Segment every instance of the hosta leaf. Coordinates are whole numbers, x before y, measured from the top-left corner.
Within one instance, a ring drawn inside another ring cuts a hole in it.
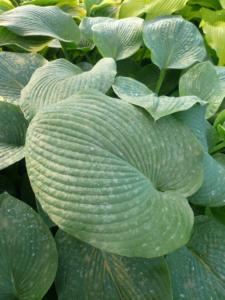
[[[11,0],[0,0],[0,14],[6,11],[14,8],[14,7],[10,1]]]
[[[183,299],[187,300],[192,299],[204,300],[207,299],[219,300],[223,299],[225,291],[225,242],[225,236],[224,225],[206,217],[201,216],[196,218],[193,236],[187,246],[167,256],[167,260],[169,264],[169,268],[171,272],[174,300]]]
[[[99,61],[90,71],[84,72],[77,66],[63,59],[59,59],[49,63],[35,71],[28,85],[22,90],[21,97],[21,105],[28,119],[32,118],[41,107],[61,101],[70,96],[80,91],[92,89],[98,90],[104,93],[108,91],[113,84],[116,73],[116,65],[114,60],[110,58],[106,58]]]
[[[186,243],[189,237],[193,220],[193,213],[184,197],[192,194],[199,188],[202,182],[201,149],[188,128],[171,116],[154,123],[150,115],[128,103],[97,93],[76,95],[56,105],[52,105],[37,114],[30,125],[26,140],[26,161],[31,185],[43,208],[54,222],[67,232],[103,250],[127,256],[134,256],[153,257],[162,255],[173,250]]]
[[[51,39],[47,37],[25,37],[19,36],[14,33],[3,27],[0,27],[0,46],[11,45],[15,45],[21,48],[29,51],[36,52],[41,50],[48,45]]]
[[[126,101],[130,103],[141,107],[148,111],[156,121],[160,118],[174,113],[180,111],[187,110],[197,103],[205,104],[206,103],[195,96],[174,97],[160,96],[160,97],[153,93],[143,84],[133,79],[125,77],[117,77],[113,86],[114,91],[121,99]]]
[[[71,15],[64,13],[60,8],[52,6],[46,7],[37,6],[33,5],[25,5],[14,9],[4,13],[0,15],[0,26],[3,26],[20,36],[44,36],[54,38],[66,42],[73,42],[78,43],[80,38],[79,28],[74,21]]]
[[[122,0],[103,0],[102,2],[97,5],[94,5],[91,10],[91,16],[105,16],[113,18],[118,18],[118,16]]]
[[[222,7],[225,8],[225,0],[219,0]]]
[[[115,20],[112,22],[98,23],[92,27],[94,41],[100,53],[105,57],[111,57],[115,59],[115,60],[119,60],[124,59],[132,55],[139,49],[142,44],[142,33],[144,20],[140,18],[132,17],[134,18],[128,18],[120,20]]]
[[[138,16],[144,13],[147,13],[147,18],[153,18],[159,16],[165,15],[169,15],[178,10],[182,9],[188,1],[189,0],[166,0],[168,1],[162,0],[126,0],[122,3],[120,11],[120,18],[124,18],[132,16]]]
[[[108,254],[76,239],[59,230],[57,233],[56,238],[59,254],[59,266],[56,281],[56,286],[59,300],[91,299],[106,300],[116,300],[131,299],[129,300],[143,299],[172,300],[169,275],[167,266],[164,258],[153,259],[133,258],[128,258],[120,256]]]
[[[222,73],[221,75],[217,74],[217,70],[211,62],[208,61],[197,64],[187,71],[181,78],[179,84],[180,95],[183,96],[191,95],[195,95],[203,100],[207,101],[208,105],[206,115],[208,118],[214,115],[220,106],[225,96],[224,84],[225,80],[222,77]]]
[[[206,57],[206,51],[204,45],[203,39],[201,35],[196,26],[189,22],[178,16],[173,16],[169,17],[161,17],[151,21],[145,23],[143,36],[145,45],[151,50],[152,56],[151,56],[153,63],[157,65],[161,69],[181,69],[186,68],[190,66],[196,62],[201,61]]]
[[[217,55],[219,59],[219,65],[224,65],[225,63],[225,46],[223,42],[225,38],[225,10],[213,11],[202,7],[201,11],[202,19],[201,26],[206,37],[206,40],[211,47],[211,48],[215,50]]]
[[[1,130],[0,137],[0,170],[5,168],[14,163],[20,160],[24,157],[24,148],[25,138],[27,126],[27,122],[24,117],[20,109],[16,106],[12,104],[0,101],[0,126]]]
[[[85,7],[87,11],[88,16],[89,15],[92,7],[93,5],[97,5],[103,1],[101,0],[85,0],[83,1],[85,6]]]
[[[202,185],[200,189],[193,195],[188,199],[193,203],[206,206],[223,206],[225,203],[225,168],[208,153],[207,136],[207,124],[205,118],[205,108],[198,106],[200,107],[194,107],[186,112],[179,113],[179,117],[186,125],[190,127],[202,145],[205,153],[203,158],[204,180]]]
[[[13,101],[13,102],[17,101],[20,97],[20,93],[22,89],[29,81],[32,74],[35,70],[43,65],[47,62],[43,57],[37,54],[28,54],[5,52],[0,52],[0,96],[1,100],[9,101]]]
[[[0,298],[6,300],[16,299],[27,300],[34,300],[41,299],[50,287],[55,277],[57,266],[57,253],[55,243],[47,227],[33,209],[26,204],[5,193],[0,195],[0,247],[1,251],[0,260]]]

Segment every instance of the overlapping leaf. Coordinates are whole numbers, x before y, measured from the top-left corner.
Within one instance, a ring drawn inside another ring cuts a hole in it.
[[[124,59],[132,55],[139,49],[142,44],[143,19],[135,17],[119,20],[115,20],[112,22],[103,22],[93,25],[92,29],[93,33],[93,38],[95,43],[98,48],[99,52],[105,57],[111,57],[118,60]]]
[[[45,294],[53,282],[56,273],[57,265],[57,253],[55,243],[53,238],[47,227],[33,209],[24,203],[7,194],[0,194],[0,247],[1,251],[0,258],[0,298],[7,300],[11,299],[32,300],[42,299]]]
[[[202,182],[202,166],[201,162],[202,152],[200,147],[188,128],[172,117],[167,117],[155,123],[150,115],[128,103],[97,93],[75,95],[69,99],[40,111],[32,121],[28,131],[26,142],[26,161],[30,180],[33,188],[43,208],[57,225],[67,232],[101,249],[122,255],[131,256],[153,257],[162,255],[175,249],[186,243],[189,237],[193,220],[193,214],[185,197],[194,193],[200,186]]]
[[[171,274],[174,299],[196,299],[201,300],[210,299],[219,300],[223,299],[225,291],[225,253],[225,236],[224,225],[206,217],[201,216],[196,218],[193,236],[187,246],[171,254],[167,258]]]
[[[36,69],[42,66],[47,62],[42,56],[35,54],[28,54],[8,52],[1,52],[0,55],[0,96],[1,100],[9,101],[12,102],[16,102],[20,97],[20,92],[28,82],[31,76]]]
[[[173,16],[169,17],[161,17],[151,21],[145,23],[143,36],[145,45],[150,49],[152,54],[151,58],[154,64],[155,64],[161,69],[181,69],[186,68],[190,66],[196,62],[200,62],[204,59],[206,55],[206,51],[204,45],[203,39],[201,35],[196,26],[189,22],[178,16]]]
[[[225,91],[224,87],[225,81],[223,72],[224,72],[223,68],[216,68],[211,62],[208,61],[197,64],[190,69],[180,78],[179,86],[180,96],[194,95],[208,102],[208,105],[206,115],[208,118],[214,115],[220,106],[225,96]]]
[[[191,202],[201,205],[208,206],[223,206],[225,203],[225,168],[218,162],[208,153],[207,136],[207,124],[205,118],[205,108],[198,106],[200,107],[194,107],[186,112],[179,113],[179,117],[184,123],[190,127],[200,142],[205,152],[203,160],[204,176],[204,180],[202,185],[200,189],[193,195],[189,198]]]
[[[56,284],[59,300],[91,299],[106,300],[114,300],[131,299],[129,300],[144,299],[170,300],[172,299],[168,269],[166,264],[164,258],[153,259],[129,258],[109,254],[101,251],[70,236],[62,231],[57,231],[56,240],[59,252],[59,267],[56,279]]]
[[[44,36],[54,38],[66,42],[71,42],[78,43],[80,39],[80,35],[78,27],[74,21],[71,15],[64,13],[60,8],[52,6],[44,7],[32,5],[25,5],[6,12],[0,15],[0,26],[5,27],[16,34],[20,36]]]
[[[0,135],[0,169],[3,169],[16,162],[20,160],[24,157],[24,150],[25,138],[27,126],[27,122],[25,119],[23,114],[20,109],[16,106],[12,104],[0,101],[0,126],[1,130]]]
[[[178,10],[182,9],[188,1],[189,0],[166,0],[168,1],[162,0],[126,0],[122,3],[120,11],[120,17],[123,18],[133,16],[138,16],[147,13],[147,17],[148,19],[164,15],[169,15]]]
[[[151,91],[143,84],[133,79],[126,77],[117,77],[113,86],[114,91],[121,99],[126,101],[130,103],[141,107],[148,111],[156,121],[157,120],[162,117],[175,113],[175,112],[187,110],[197,103],[205,104],[205,102],[200,100],[197,96],[172,97],[162,96],[158,96]]]
[[[37,70],[33,75],[28,85],[22,90],[21,97],[21,106],[25,113],[28,119],[31,119],[39,109],[49,104],[55,103],[63,100],[71,95],[83,90],[95,89],[104,93],[108,91],[113,84],[116,73],[116,65],[114,60],[110,58],[106,58],[101,60],[89,71],[84,72],[77,66],[63,59],[59,59],[49,63]]]

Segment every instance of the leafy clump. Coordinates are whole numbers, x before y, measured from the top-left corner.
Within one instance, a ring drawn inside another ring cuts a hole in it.
[[[23,300],[59,299],[122,300],[127,299],[170,300],[174,299],[201,300],[209,299],[220,300],[225,297],[224,267],[225,203],[225,117],[224,109],[225,73],[222,37],[222,28],[225,2],[207,0],[174,1],[90,0],[81,1],[41,0],[13,2],[2,0],[0,6],[0,123],[0,300],[18,299]]]

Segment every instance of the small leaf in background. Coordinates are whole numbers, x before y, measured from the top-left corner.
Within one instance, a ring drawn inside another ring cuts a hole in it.
[[[7,299],[36,300],[42,298],[47,292],[54,280],[57,268],[57,252],[55,243],[48,228],[43,222],[38,214],[30,207],[26,204],[8,194],[0,194],[0,247],[1,251],[0,262],[0,299]]]
[[[153,259],[129,258],[110,254],[99,250],[91,246],[76,239],[60,230],[56,233],[56,241],[59,253],[59,267],[56,279],[56,287],[58,294],[59,300],[94,299],[105,300],[131,299],[129,300],[144,299],[172,300],[172,293],[168,268],[164,258]]]
[[[223,8],[225,9],[225,0],[219,0],[222,7]]]
[[[142,37],[143,25],[144,21],[140,18],[132,17],[134,18],[128,18],[120,20],[115,20],[112,22],[98,23],[92,27],[94,41],[99,51],[103,57],[111,57],[117,60],[121,60],[127,58],[135,53],[141,47],[142,43]]]
[[[191,68],[180,78],[179,86],[180,96],[194,95],[205,101],[209,102],[208,103],[206,114],[206,117],[209,118],[215,114],[219,108],[225,96],[225,92],[224,85],[225,83],[224,74],[220,74],[212,63],[207,61],[195,65]]]
[[[106,93],[111,87],[114,81],[116,74],[116,65],[114,60],[110,58],[103,58],[97,62],[95,66],[89,71],[83,72],[80,68],[64,59],[55,60],[36,70],[28,84],[21,92],[21,106],[27,118],[30,119],[36,114],[38,110],[50,104],[54,104],[67,98],[68,97],[81,91],[86,91],[93,89]]]
[[[29,127],[26,142],[26,162],[32,187],[43,208],[57,225],[67,232],[103,250],[127,256],[156,257],[169,252],[183,245],[188,241],[192,227],[193,213],[185,197],[191,195],[202,185],[202,152],[201,148],[188,128],[171,116],[155,122],[150,115],[128,103],[96,92],[73,95],[70,99],[48,107],[37,114]]]
[[[104,0],[100,3],[96,5],[93,5],[90,14],[92,16],[107,16],[113,18],[118,18],[120,8],[122,0]]]
[[[132,16],[138,16],[143,14],[146,13],[148,19],[164,15],[169,15],[173,13],[178,10],[182,9],[186,4],[188,0],[138,0],[125,0],[122,4],[120,10],[120,18],[124,18]]]
[[[206,40],[211,48],[215,50],[219,59],[219,65],[225,65],[225,45],[223,41],[224,41],[225,37],[225,10],[213,11],[202,7],[201,11],[202,19],[201,26],[205,35],[206,39]]]
[[[10,0],[0,0],[0,14],[6,11],[14,8],[14,7]]]
[[[20,92],[29,81],[31,76],[36,69],[44,65],[47,61],[41,56],[37,54],[28,54],[8,52],[0,52],[0,96],[4,101],[15,102],[20,99]]]
[[[0,126],[1,130],[0,135],[0,170],[1,170],[20,160],[24,157],[24,148],[26,132],[28,124],[20,108],[15,105],[6,102],[0,101]]]
[[[162,96],[159,97],[151,91],[143,84],[133,79],[126,77],[117,77],[113,86],[114,91],[121,99],[126,101],[132,104],[139,106],[143,108],[150,113],[154,120],[158,120],[160,118],[174,113],[180,111],[188,110],[194,105],[198,103],[202,104],[202,105],[207,103],[195,96],[174,97]]]
[[[79,29],[71,15],[64,13],[60,8],[52,6],[46,7],[37,6],[33,5],[25,5],[14,9],[4,13],[0,15],[0,26],[6,27],[6,28],[20,36],[44,36],[54,38],[66,42],[71,42],[78,43],[80,39]]]
[[[225,227],[221,224],[213,219],[203,216],[196,217],[193,235],[187,246],[167,256],[169,267],[171,274],[173,293],[174,299],[184,299],[188,300],[193,299],[204,300],[209,299],[220,300],[224,298],[225,286]]]
[[[143,36],[145,45],[150,49],[152,54],[151,58],[154,64],[155,64],[161,69],[182,69],[186,68],[199,61],[200,63],[206,56],[206,51],[204,46],[204,42],[202,37],[196,26],[180,17],[174,16],[169,17],[161,17],[154,20],[145,23],[144,28]]]

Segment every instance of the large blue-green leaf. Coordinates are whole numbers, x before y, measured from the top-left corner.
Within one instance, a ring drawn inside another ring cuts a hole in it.
[[[90,71],[83,72],[80,68],[64,59],[59,59],[49,63],[35,71],[28,85],[22,90],[21,97],[21,106],[27,118],[30,119],[34,116],[39,109],[47,105],[61,101],[70,96],[80,91],[92,89],[98,90],[105,93],[109,90],[113,83],[116,75],[116,65],[114,60],[110,58],[101,59]]]
[[[182,69],[186,68],[190,66],[196,62],[202,62],[206,55],[203,38],[195,25],[185,20],[179,16],[172,16],[170,17],[161,17],[145,23],[143,36],[145,45],[151,50],[151,58],[154,64],[155,64],[161,69]]]
[[[24,157],[24,151],[25,137],[28,124],[24,116],[19,107],[15,105],[6,102],[0,101],[0,129],[1,127],[0,136],[0,170],[5,168],[14,163],[20,160]]]
[[[186,243],[189,238],[192,227],[193,213],[185,197],[190,196],[202,185],[202,152],[201,148],[189,129],[173,117],[167,117],[155,123],[150,115],[128,103],[114,98],[110,98],[100,93],[93,93],[75,95],[66,100],[39,111],[29,126],[26,142],[26,162],[29,176],[33,189],[43,208],[54,222],[67,232],[103,250],[127,256],[156,257],[169,252]]]
[[[47,61],[41,56],[37,54],[28,54],[8,52],[0,52],[0,100],[3,100],[13,102],[17,101],[20,97],[20,92],[28,82],[31,76],[36,69],[44,65]]]
[[[71,42],[78,43],[80,39],[80,35],[78,27],[74,21],[71,15],[63,12],[60,8],[53,6],[44,7],[33,5],[25,5],[6,12],[0,15],[0,26],[3,26],[20,36],[44,36],[54,38],[66,42]]]
[[[57,266],[57,252],[55,243],[48,228],[34,210],[26,204],[19,200],[5,193],[0,195],[0,247],[1,251],[0,258],[0,299],[9,300],[15,299],[26,300],[39,300],[43,297],[50,287],[55,277]]]
[[[126,58],[134,54],[139,49],[142,44],[143,19],[135,17],[119,20],[115,20],[111,22],[103,22],[93,25],[92,29],[93,33],[93,38],[95,43],[98,48],[99,52],[105,57],[111,57],[117,60],[121,60]]]
[[[143,84],[133,79],[126,77],[117,77],[113,86],[114,91],[121,99],[126,101],[132,104],[139,106],[143,108],[150,113],[155,120],[157,120],[160,118],[174,113],[180,111],[188,110],[193,106],[198,103],[204,104],[207,103],[195,96],[173,97],[162,96],[158,96],[151,91]]]
[[[56,240],[59,253],[59,266],[56,279],[56,287],[59,300],[95,299],[102,300],[121,300],[128,299],[132,300],[143,299],[172,300],[170,281],[168,268],[164,258],[153,259],[133,258],[128,258],[103,252],[89,245],[78,240],[60,230],[56,233]]]
[[[216,160],[208,153],[207,132],[207,123],[205,119],[205,107],[196,106],[189,110],[184,112],[179,113],[179,118],[188,126],[189,126],[198,139],[202,146],[204,150],[203,164],[204,172],[204,180],[202,185],[200,189],[193,195],[188,199],[193,203],[206,206],[223,206],[225,203],[225,168]]]
[[[167,261],[168,261],[171,274],[174,300],[182,300],[180,299],[188,300],[192,299],[205,300],[220,300],[224,298],[225,290],[225,226],[207,217],[200,216],[196,218],[193,235],[187,246],[167,256]]]
[[[125,0],[122,4],[120,10],[120,17],[123,18],[133,16],[138,16],[147,13],[147,18],[153,18],[159,16],[165,15],[169,15],[178,10],[182,9],[188,1],[189,0],[134,0]]]
[[[208,102],[206,117],[210,117],[214,115],[220,106],[225,96],[225,92],[224,85],[225,82],[223,73],[224,71],[222,67],[217,69],[211,62],[208,61],[197,64],[190,69],[180,78],[179,87],[180,95],[183,96],[191,95],[195,95],[203,100]]]

